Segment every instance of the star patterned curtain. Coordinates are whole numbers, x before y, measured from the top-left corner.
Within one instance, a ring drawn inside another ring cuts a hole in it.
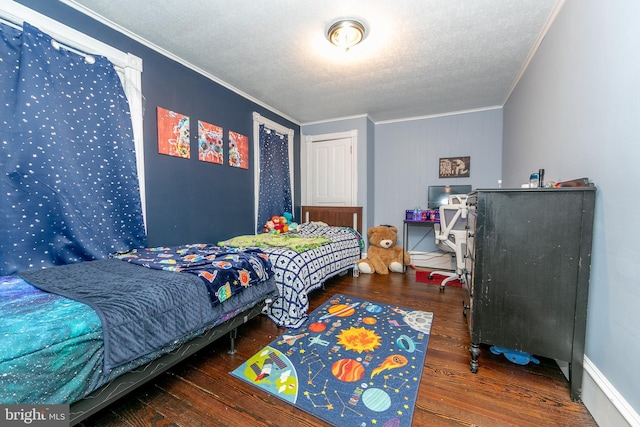
[[[25,22],[21,30],[0,23],[0,215],[0,276],[22,271],[107,257],[110,253],[147,246],[141,206],[131,119],[127,100],[113,64],[101,56],[84,57],[56,44],[50,36]]]
[[[264,225],[274,215],[282,216],[286,212],[292,213],[292,201],[289,159],[288,135],[283,135],[260,124],[259,131],[259,158],[260,166],[257,232],[262,232]]]

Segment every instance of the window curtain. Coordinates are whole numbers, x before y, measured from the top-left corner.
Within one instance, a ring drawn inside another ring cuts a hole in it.
[[[58,45],[51,37],[25,22],[20,30],[0,23],[0,208],[0,274],[12,274],[16,272],[82,261],[106,258],[110,253],[147,246],[141,206],[131,119],[126,97],[114,67],[104,56],[82,56]]]
[[[268,128],[263,124],[259,125],[259,160],[260,164],[258,213],[257,220],[257,233],[262,232],[265,224],[274,214],[280,216],[286,212],[293,213],[290,175],[288,135],[284,135]]]

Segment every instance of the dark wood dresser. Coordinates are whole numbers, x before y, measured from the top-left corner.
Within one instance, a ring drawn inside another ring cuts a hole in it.
[[[552,189],[495,189],[477,190],[469,195],[467,278],[464,309],[471,336],[471,372],[478,372],[480,344],[493,345],[568,362],[571,398],[579,401],[581,393],[595,198],[595,186]]]

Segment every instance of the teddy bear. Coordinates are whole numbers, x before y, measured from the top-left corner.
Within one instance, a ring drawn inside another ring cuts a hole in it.
[[[389,271],[402,273],[404,270],[404,266],[410,265],[410,255],[401,247],[396,245],[397,237],[397,228],[389,225],[380,225],[378,226],[370,227],[367,232],[369,243],[367,258],[359,260],[357,264],[359,271],[368,274],[374,273],[385,274],[389,274]],[[404,265],[403,262],[403,253],[404,255]]]

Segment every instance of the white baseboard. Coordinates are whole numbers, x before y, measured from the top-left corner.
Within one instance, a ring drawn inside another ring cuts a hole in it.
[[[607,379],[586,356],[584,359],[584,371],[582,389],[582,401],[593,417],[599,427],[636,427],[640,426],[640,416],[628,403],[624,398]]]

